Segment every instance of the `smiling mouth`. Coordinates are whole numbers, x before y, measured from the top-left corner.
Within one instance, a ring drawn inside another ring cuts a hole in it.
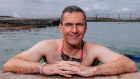
[[[78,36],[70,36],[73,38],[78,38]]]
[[[77,38],[81,35],[71,35],[69,36],[73,38]]]
[[[80,33],[76,33],[76,34],[71,33],[67,35],[75,39],[79,37],[80,35]]]

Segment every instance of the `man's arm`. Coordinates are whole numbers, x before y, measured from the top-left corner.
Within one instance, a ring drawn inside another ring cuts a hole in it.
[[[42,64],[43,63],[38,62],[42,59],[42,57],[47,55],[48,53],[46,52],[49,52],[50,54],[51,50],[53,50],[55,46],[51,45],[55,42],[53,40],[51,41],[46,41],[44,42],[44,41],[37,44],[30,49],[12,58],[7,62],[5,63],[3,68],[3,72],[8,72],[23,73],[40,73],[40,68]],[[57,62],[56,64],[45,64],[42,68],[42,73],[46,75],[52,75],[57,74],[62,75],[66,77],[72,77],[71,75],[64,73],[62,72],[64,72],[63,69],[59,68],[59,66],[57,66]],[[68,67],[68,71],[65,72],[69,72],[70,71],[71,73],[75,72],[75,69],[71,68],[73,69],[69,69]],[[45,44],[43,43],[47,43],[48,44]]]
[[[97,45],[96,48],[97,46],[97,50],[96,50],[98,53],[97,57],[99,60],[100,61],[104,64],[97,66],[97,71],[96,69],[95,75],[111,75],[124,73],[129,72],[136,72],[137,70],[136,64],[130,59],[127,57],[120,54],[114,52],[103,46]]]
[[[130,60],[126,58],[125,60],[125,56],[123,59],[123,55],[121,58],[124,60],[118,60],[120,59],[116,60],[115,60],[111,62],[105,63],[101,65],[97,66],[92,66],[94,67],[90,66],[84,66],[82,65],[78,67],[74,67],[76,66],[72,65],[69,63],[69,66],[72,68],[70,69],[75,68],[76,72],[73,73],[84,77],[89,77],[97,75],[114,75],[123,73],[128,72],[136,72],[137,70],[136,64]],[[68,70],[67,67],[69,67],[62,64],[58,65],[61,66],[59,67],[66,71]],[[63,74],[74,74],[71,72],[63,72]],[[128,64],[125,63],[128,62]]]
[[[129,58],[122,56],[119,57],[119,58],[111,62],[102,64],[103,65],[96,66],[96,72],[95,70],[94,75],[112,75],[124,73],[131,72],[136,72],[137,70],[136,64],[131,60]]]
[[[3,68],[3,72],[8,72],[23,73],[39,73],[39,69],[41,65],[42,64],[37,61],[40,61],[43,56],[43,51],[40,49],[43,49],[44,45],[44,42],[41,42],[37,44],[30,49],[20,54],[19,54],[16,56],[12,58],[7,62],[4,64]]]
[[[103,64],[96,66],[84,66],[82,65],[76,69],[74,69],[78,71],[74,74],[80,75],[86,77],[88,77],[98,75],[113,75],[129,72],[136,72],[137,70],[136,64],[133,61],[126,57],[122,55],[116,53],[103,46],[97,45],[89,52],[94,52],[94,57],[96,54],[96,56]],[[66,66],[62,64],[62,65],[59,66],[61,67],[65,70],[67,70],[67,67]],[[69,74],[67,73],[72,74],[69,72],[64,72],[65,74]],[[72,67],[74,66],[69,64],[71,68]]]
[[[96,55],[97,59],[99,59],[99,62],[100,60],[103,64],[97,66],[89,67],[81,66],[78,71],[77,74],[83,76],[87,77],[97,75],[113,75],[129,72],[136,72],[137,70],[136,64],[130,59],[120,54],[114,52],[103,46],[97,45],[92,47],[95,47],[92,49],[95,49],[90,51],[95,53],[97,53],[93,55]]]
[[[17,57],[15,57],[11,58],[5,65],[4,63],[3,72],[9,72],[22,73],[39,73],[40,68],[41,64],[42,63],[36,62],[30,62],[26,60],[21,59]]]

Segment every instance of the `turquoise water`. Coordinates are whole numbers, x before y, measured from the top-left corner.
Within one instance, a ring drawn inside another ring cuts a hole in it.
[[[84,38],[85,40],[93,42],[99,44],[103,45],[118,53],[125,54],[130,54],[138,56],[140,56],[140,23],[138,22],[131,22],[133,23],[127,22],[88,22],[88,27],[87,32]],[[2,68],[4,63],[9,59],[17,54],[22,52],[28,49],[40,41],[48,39],[57,39],[62,38],[62,36],[59,31],[58,27],[50,27],[46,28],[34,28],[23,30],[18,29],[16,30],[8,30],[0,28],[0,66],[0,71]],[[140,63],[137,63],[137,65],[139,69],[138,71],[140,71]]]

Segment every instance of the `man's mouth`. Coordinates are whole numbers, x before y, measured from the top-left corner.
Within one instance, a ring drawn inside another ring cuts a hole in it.
[[[73,38],[77,38],[81,35],[79,34],[70,34],[69,36]]]
[[[72,35],[71,37],[76,38],[80,37],[77,35]]]

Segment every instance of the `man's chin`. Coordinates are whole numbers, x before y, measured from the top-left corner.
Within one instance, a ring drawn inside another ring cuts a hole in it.
[[[69,43],[72,45],[78,45],[80,41],[77,39],[72,39],[74,40],[69,40]]]

